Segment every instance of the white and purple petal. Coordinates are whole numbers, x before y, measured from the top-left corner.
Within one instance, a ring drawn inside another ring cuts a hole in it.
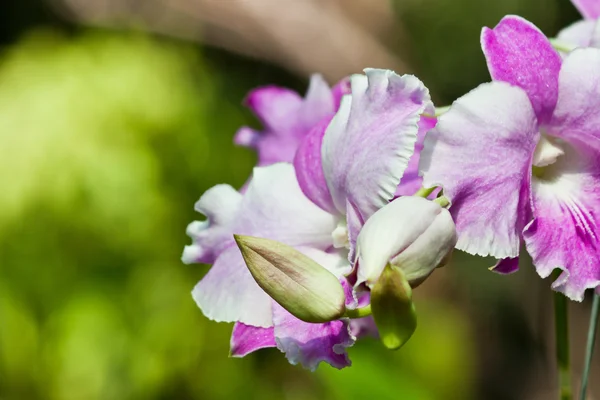
[[[242,195],[229,185],[221,184],[213,187],[205,192],[195,204],[195,210],[207,217],[205,221],[194,221],[187,226],[187,234],[192,238],[193,244],[185,247],[182,257],[182,261],[187,264],[194,263],[213,263],[221,252],[233,243],[233,225],[242,201]]]
[[[415,194],[422,186],[422,178],[419,174],[419,164],[420,154],[422,150],[427,132],[433,129],[437,123],[437,119],[433,117],[428,117],[422,116],[419,122],[419,128],[414,152],[409,161],[409,163],[396,190],[395,196],[410,196]]]
[[[587,47],[597,47],[600,43],[600,27],[597,20],[580,20],[561,30],[558,34],[556,38],[558,42],[568,48]]]
[[[230,247],[221,254],[208,272],[192,291],[192,295],[196,303],[206,317],[217,322],[241,322],[248,325],[265,328],[273,326],[271,305],[272,300],[256,283],[246,266],[238,247]]]
[[[323,141],[322,154],[324,174],[335,205],[341,214],[345,214],[348,203],[354,204],[363,221],[392,199],[413,152],[416,141],[420,116],[425,111],[432,113],[433,109],[428,90],[416,77],[409,75],[400,76],[389,70],[366,69],[364,75],[354,75],[351,79],[352,91],[351,95],[344,97],[339,110],[327,129]]]
[[[558,97],[558,76],[561,65],[561,57],[543,33],[532,23],[518,16],[507,16],[502,19],[494,29],[484,28],[481,35],[481,43],[487,62],[490,73],[493,79],[510,83],[523,89],[529,96],[539,122],[547,122],[550,118]]]
[[[600,151],[600,49],[590,48],[573,50],[565,59],[559,77],[559,95],[555,111],[549,124],[545,127],[550,135],[563,139],[579,146],[591,146]]]
[[[303,322],[293,316],[274,301],[273,308],[273,316],[275,339],[280,350],[285,353],[286,357],[291,364],[301,364],[304,368],[315,370],[320,362],[325,362],[336,368],[340,369],[351,365],[350,361],[346,352],[346,348],[352,346],[355,340],[350,333],[348,320],[341,320],[318,324]]]
[[[233,357],[243,357],[252,352],[265,348],[271,348],[277,346],[275,339],[273,327],[265,328],[251,326],[237,322],[234,326],[230,342],[230,355]]]
[[[450,211],[455,221],[458,235],[457,248],[472,254],[491,255],[497,258],[517,257],[519,251],[521,231],[531,219],[530,200],[530,182],[532,157],[539,135],[534,112],[528,97],[522,89],[503,82],[493,82],[482,85],[455,101],[450,110],[439,118],[437,125],[427,136],[421,158],[420,169],[424,176],[424,187],[442,186],[446,197],[451,201]]]
[[[274,240],[293,246],[309,246],[324,250],[332,246],[331,234],[337,225],[337,218],[317,206],[304,195],[297,181],[293,165],[286,163],[278,163],[267,167],[254,168],[252,181],[245,195],[240,207],[239,215],[234,226],[234,233],[242,235],[256,236]]]
[[[561,292],[573,300],[582,301],[586,289],[599,287],[600,282],[600,155],[597,150],[589,148],[575,148],[564,144],[566,152],[556,163],[546,168],[541,177],[533,180],[533,196],[535,212],[535,218],[525,231],[524,236],[527,249],[540,276],[545,278],[551,274],[555,268],[561,269],[562,273],[552,285],[553,289]]]
[[[336,225],[336,218],[318,207],[304,196],[296,180],[293,165],[284,163],[279,163],[266,167],[255,168],[252,179],[236,213],[230,218],[234,218],[230,233],[262,237],[282,242],[294,246],[312,246],[323,249],[331,247],[331,233]],[[232,238],[228,238],[231,244],[216,260],[211,269],[193,290],[193,297],[206,316],[216,321],[239,322],[258,327],[272,327],[270,299],[255,282],[243,261],[240,251],[233,243]]]

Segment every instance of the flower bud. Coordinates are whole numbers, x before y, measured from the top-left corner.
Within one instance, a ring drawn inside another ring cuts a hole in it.
[[[371,291],[371,309],[382,343],[388,348],[394,350],[398,349],[404,345],[410,338],[416,329],[417,321],[416,314],[412,300],[412,290],[401,269],[388,264],[384,269]]]
[[[279,304],[293,315],[303,321],[315,323],[327,322],[341,318],[345,311],[345,293],[337,277],[330,272],[324,267],[292,247],[279,242],[267,239],[249,236],[233,235],[250,272],[260,287]]]
[[[449,212],[436,203],[420,197],[407,196],[398,198],[380,209],[369,218],[359,233],[357,240],[357,255],[358,259],[357,284],[365,282],[369,288],[374,285],[388,263],[401,269],[406,279],[412,287],[416,287],[430,275],[434,269],[445,264],[448,260],[457,241],[456,229]]]

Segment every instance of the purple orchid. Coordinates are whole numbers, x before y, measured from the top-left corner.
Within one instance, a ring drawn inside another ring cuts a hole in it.
[[[297,148],[308,132],[324,118],[331,118],[339,106],[342,96],[349,93],[350,88],[348,78],[343,79],[331,89],[320,75],[316,74],[311,77],[307,95],[303,98],[292,90],[275,86],[260,87],[251,91],[245,99],[245,103],[255,114],[259,119],[264,127],[264,131],[257,131],[249,127],[243,127],[239,129],[234,138],[235,143],[239,145],[254,148],[258,153],[258,166],[265,166],[279,162],[292,162]]]
[[[343,97],[338,113],[319,122],[305,137],[294,160],[295,167],[284,162],[256,169],[244,195],[227,185],[218,185],[207,191],[196,204],[196,210],[207,216],[207,221],[190,223],[188,230],[194,244],[185,248],[182,259],[187,263],[213,263],[212,268],[193,290],[193,297],[206,316],[216,321],[236,322],[231,340],[232,356],[242,356],[264,347],[276,347],[283,351],[290,362],[313,370],[322,360],[338,368],[350,365],[345,349],[354,343],[357,334],[372,333],[371,324],[363,318],[350,321],[345,319],[322,323],[308,323],[297,319],[270,298],[252,278],[234,241],[233,234],[255,236],[275,240],[293,247],[310,257],[338,277],[346,292],[346,307],[350,309],[363,305],[368,296],[356,297],[344,278],[353,268],[347,260],[361,227],[368,218],[392,199],[412,156],[419,131],[432,125],[431,118],[425,123],[420,123],[422,113],[434,114],[428,91],[418,79],[412,76],[399,76],[387,70],[366,70],[366,75],[354,75],[351,80],[351,94]]]
[[[600,286],[600,256],[598,250],[600,209],[600,50],[592,48],[577,49],[567,55],[564,61],[540,30],[528,21],[516,16],[507,16],[493,29],[484,28],[481,39],[483,49],[493,82],[481,85],[456,101],[427,137],[421,159],[425,187],[441,186],[451,203],[450,211],[455,220],[458,236],[457,248],[473,254],[494,256],[503,260],[495,267],[495,271],[507,273],[517,270],[519,252],[523,243],[531,256],[540,276],[547,278],[556,267],[563,271],[551,287],[580,302],[586,289]],[[588,16],[599,9],[590,2],[579,1],[580,9]]]

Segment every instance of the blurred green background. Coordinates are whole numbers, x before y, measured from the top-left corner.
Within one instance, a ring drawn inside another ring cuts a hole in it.
[[[239,125],[260,125],[240,103],[249,89],[272,82],[305,91],[307,74],[261,55],[279,51],[266,43],[257,56],[242,55],[228,47],[185,34],[146,26],[148,22],[134,18],[141,4],[129,10],[129,20],[107,18],[99,22],[67,3],[13,0],[0,5],[0,259],[0,399],[290,399],[530,399],[538,360],[545,364],[542,343],[532,329],[521,297],[536,279],[531,271],[507,279],[488,273],[489,260],[477,262],[458,253],[453,265],[419,290],[419,330],[403,350],[389,353],[375,340],[363,340],[349,351],[354,366],[340,372],[324,364],[314,374],[288,364],[278,350],[265,350],[242,359],[228,358],[230,326],[205,320],[189,293],[209,267],[183,264],[178,260],[186,243],[185,226],[197,218],[192,206],[204,190],[223,181],[239,187],[250,173],[256,158],[251,151],[233,146],[232,137]],[[395,24],[388,33],[374,35],[393,57],[397,57],[430,86],[438,104],[446,104],[488,78],[479,47],[479,31],[483,25],[493,26],[504,14],[523,14],[551,35],[579,16],[566,0],[513,0],[493,3],[486,0],[380,2]],[[322,60],[327,77],[337,76],[331,60]],[[370,2],[355,2],[369,16]],[[319,57],[310,67],[318,70]],[[294,13],[293,1],[286,12]]]

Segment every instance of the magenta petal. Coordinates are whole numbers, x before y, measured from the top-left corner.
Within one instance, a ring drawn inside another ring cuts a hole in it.
[[[422,178],[419,174],[419,166],[420,154],[422,150],[427,132],[428,132],[434,128],[437,122],[437,118],[427,117],[421,117],[419,124],[419,130],[417,136],[417,140],[414,152],[410,159],[406,170],[396,191],[395,196],[413,195],[422,187]]]
[[[230,355],[234,357],[243,357],[252,352],[265,348],[276,347],[276,345],[273,327],[266,328],[256,327],[239,323],[235,323],[230,342]]]
[[[277,346],[284,353],[289,362],[294,365],[300,364],[305,368],[315,371],[320,362],[325,362],[336,368],[340,369],[352,365],[345,350],[354,344],[354,338],[350,335],[348,321],[334,321],[326,323],[309,323],[299,320],[273,301],[273,314],[274,330]]]
[[[224,249],[233,244],[233,224],[242,201],[242,195],[230,186],[222,184],[213,187],[205,192],[195,205],[195,210],[208,218],[203,221],[194,221],[187,226],[187,234],[193,239],[193,244],[185,247],[182,257],[182,261],[187,264],[192,263],[213,263],[218,256]]]
[[[320,75],[313,75],[306,95],[304,99],[294,92],[288,89],[272,86],[263,87],[253,90],[247,97],[245,103],[257,116],[261,121],[264,127],[264,131],[257,131],[247,127],[242,127],[237,133],[234,139],[235,143],[257,149],[259,158],[258,165],[264,166],[279,162],[292,162],[298,145],[313,126],[326,116],[334,113],[334,96],[330,88]]]
[[[321,157],[321,150],[324,134],[334,114],[332,114],[321,121],[308,133],[300,145],[296,153],[294,160],[294,165],[298,182],[304,194],[314,203],[324,210],[330,212],[336,212],[336,210],[324,176]]]
[[[565,155],[548,171],[547,181],[534,180],[533,190],[534,198],[535,219],[526,229],[524,233],[525,243],[540,276],[548,277],[556,267],[564,271],[553,284],[552,288],[563,293],[573,300],[582,301],[586,289],[599,287],[600,283],[600,254],[599,250],[600,228],[600,158],[597,154],[586,154],[582,149],[577,151],[567,146]]]
[[[584,18],[591,19],[596,19],[600,17],[600,1],[596,0],[571,0],[573,4],[580,12]]]
[[[561,57],[552,46],[544,34],[534,25],[521,17],[513,16],[508,16],[503,18],[494,29],[484,28],[481,35],[482,48],[486,57],[489,71],[493,79],[503,81],[522,88],[527,92],[539,121],[544,123],[549,119],[556,104],[558,93],[558,77],[561,65]]]
[[[352,94],[343,98],[340,109],[330,124],[325,134],[322,150],[324,174],[335,205],[341,214],[345,214],[347,201],[355,205],[364,221],[392,198],[414,150],[420,116],[424,111],[433,112],[428,91],[420,80],[410,75],[399,76],[388,70],[366,69],[366,75],[356,75],[352,77]]]
[[[600,151],[600,49],[589,48],[575,50],[566,57],[560,73],[559,81],[560,89],[557,105],[552,119],[546,128],[551,135],[559,137],[579,146],[592,146]]]
[[[251,109],[260,120],[266,129],[277,132],[285,131],[289,129],[289,117],[298,113],[302,105],[302,97],[290,89],[274,86],[265,86],[253,90],[249,93],[244,102],[247,107]]]
[[[420,168],[424,175],[424,187],[442,186],[446,197],[451,201],[450,211],[455,221],[458,237],[457,248],[472,254],[491,255],[497,258],[515,257],[519,254],[521,232],[530,219],[530,182],[532,158],[539,135],[535,117],[531,104],[523,90],[502,82],[493,82],[482,85],[455,101],[450,110],[439,118],[437,125],[427,136],[421,158]]]
[[[507,258],[499,260],[496,265],[491,268],[492,271],[501,274],[511,274],[519,270],[519,257],[512,258]]]

